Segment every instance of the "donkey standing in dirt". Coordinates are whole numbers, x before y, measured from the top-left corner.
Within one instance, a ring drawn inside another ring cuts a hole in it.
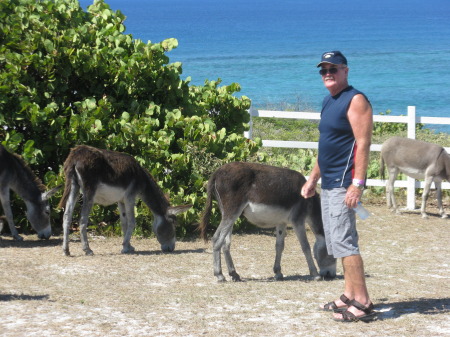
[[[72,149],[64,164],[65,182],[65,191],[58,207],[65,207],[63,222],[64,235],[63,248],[65,255],[69,256],[69,226],[72,220],[73,212],[80,190],[83,195],[83,200],[80,218],[81,244],[86,255],[92,255],[93,251],[89,248],[87,234],[88,217],[94,203],[105,206],[118,203],[122,230],[124,236],[122,253],[129,253],[135,251],[130,242],[135,225],[135,214],[134,209],[136,197],[141,198],[151,210],[154,216],[153,229],[160,244],[163,252],[172,252],[175,248],[176,239],[175,230],[176,214],[186,211],[193,205],[176,206],[172,207],[155,181],[148,171],[139,165],[135,159],[127,154],[82,145]]]
[[[321,277],[336,277],[336,259],[327,253],[322,222],[320,200],[318,195],[309,199],[304,199],[300,194],[301,188],[306,180],[299,172],[288,169],[253,163],[235,162],[224,165],[213,173],[208,182],[206,206],[199,227],[203,239],[207,240],[207,228],[211,213],[213,195],[217,201],[222,217],[221,221],[213,237],[213,256],[214,274],[219,281],[225,281],[221,266],[221,249],[223,251],[229,274],[234,282],[242,280],[235,269],[230,252],[231,238],[233,225],[242,213],[252,223],[263,228],[271,228],[276,227],[276,255],[273,270],[278,281],[284,278],[281,269],[281,258],[284,247],[287,225],[292,224],[308,264],[310,275],[317,279]],[[311,250],[306,234],[305,221],[307,221],[315,236],[314,255],[320,269],[320,276],[313,261]]]
[[[0,144],[0,200],[13,238],[20,241],[24,239],[18,233],[13,218],[10,201],[10,190],[14,191],[24,200],[27,210],[26,216],[34,230],[37,232],[40,239],[47,239],[51,236],[52,232],[50,221],[50,208],[48,200],[59,188],[59,186],[47,192],[41,182],[33,173],[20,156],[10,153]]]
[[[442,205],[442,193],[441,184],[443,179],[450,180],[450,157],[443,147],[438,145],[417,140],[399,137],[392,137],[383,143],[381,151],[381,160],[380,171],[382,179],[384,179],[384,168],[385,164],[389,173],[389,179],[386,186],[387,206],[392,207],[399,214],[394,195],[394,183],[399,172],[401,172],[415,179],[425,179],[425,185],[422,197],[421,213],[423,218],[427,217],[426,210],[426,202],[428,198],[432,182],[434,181],[437,192],[437,197],[439,212],[442,218],[447,217]]]

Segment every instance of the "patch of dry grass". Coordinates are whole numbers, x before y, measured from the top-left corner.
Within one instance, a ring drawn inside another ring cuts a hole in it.
[[[369,290],[379,312],[378,320],[368,323],[343,324],[332,321],[331,315],[317,310],[318,304],[338,298],[343,288],[342,270],[339,263],[337,280],[315,282],[307,275],[308,269],[295,235],[291,230],[288,235],[282,265],[286,281],[275,282],[272,273],[275,238],[267,233],[233,236],[232,253],[237,270],[245,282],[217,283],[213,275],[211,246],[199,240],[178,242],[176,252],[169,254],[161,254],[156,239],[132,239],[137,252],[131,255],[121,255],[121,238],[94,237],[89,240],[95,256],[84,256],[79,241],[74,239],[71,243],[72,258],[63,256],[60,236],[47,241],[38,241],[36,236],[26,236],[24,242],[15,242],[7,237],[0,241],[0,269],[2,273],[0,285],[0,330],[3,336],[251,336],[345,335],[386,336],[448,336],[450,332],[450,247],[449,220],[438,218],[436,210],[430,207],[431,219],[423,220],[417,211],[398,215],[392,214],[384,206],[366,206],[373,214],[369,219],[358,223]]]

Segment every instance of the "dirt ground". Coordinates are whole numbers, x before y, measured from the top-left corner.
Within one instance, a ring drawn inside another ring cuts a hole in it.
[[[61,237],[53,237],[48,241],[39,241],[35,235],[26,236],[23,242],[14,242],[9,236],[0,240],[0,335],[5,336],[206,336],[340,336],[347,334],[354,336],[450,336],[450,219],[439,219],[436,209],[430,209],[432,214],[429,219],[422,219],[417,211],[395,215],[382,206],[369,206],[372,216],[364,221],[358,220],[361,247],[366,269],[368,287],[378,312],[378,320],[368,323],[361,322],[348,324],[332,321],[331,314],[317,310],[319,304],[337,298],[343,290],[342,266],[338,262],[338,278],[332,281],[314,281],[309,276],[305,260],[292,229],[287,238],[282,264],[285,281],[275,281],[272,272],[275,238],[271,232],[233,236],[232,251],[236,268],[245,282],[218,283],[213,275],[211,244],[198,240],[178,242],[175,253],[161,254],[156,239],[132,239],[136,254],[121,255],[121,238],[90,237],[90,242],[95,256],[84,256],[77,236],[73,235],[70,247],[72,257],[63,257]]]

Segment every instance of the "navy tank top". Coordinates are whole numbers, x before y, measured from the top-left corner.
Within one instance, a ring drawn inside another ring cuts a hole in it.
[[[327,95],[322,103],[321,119],[319,125],[319,129],[320,133],[318,149],[318,161],[321,174],[321,188],[326,189],[341,187],[347,188],[352,182],[354,167],[354,158],[356,150],[356,143],[350,123],[347,117],[347,112],[351,101],[355,95],[360,94],[367,98],[363,93],[353,88],[352,85],[348,87],[335,96]]]

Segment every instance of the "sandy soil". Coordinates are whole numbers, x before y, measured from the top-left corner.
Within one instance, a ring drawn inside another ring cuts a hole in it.
[[[309,277],[305,260],[293,232],[289,231],[282,263],[285,280],[280,282],[274,281],[272,271],[275,237],[269,232],[233,236],[232,252],[237,270],[245,282],[217,283],[213,275],[211,245],[199,240],[178,242],[175,253],[162,254],[155,239],[132,239],[137,253],[130,255],[121,255],[121,238],[91,237],[90,242],[95,256],[84,256],[77,236],[73,235],[71,245],[72,258],[63,256],[60,236],[47,241],[39,241],[35,235],[26,236],[24,242],[14,242],[9,236],[0,240],[0,331],[2,336],[255,336],[340,336],[347,334],[354,336],[450,336],[450,220],[438,218],[436,210],[430,209],[433,214],[429,219],[422,219],[417,211],[394,215],[384,207],[367,206],[373,216],[358,223],[369,290],[378,312],[378,319],[370,323],[361,322],[349,324],[334,322],[330,314],[317,310],[318,304],[338,298],[343,288],[342,270],[339,262],[337,279],[330,281],[314,281]]]

